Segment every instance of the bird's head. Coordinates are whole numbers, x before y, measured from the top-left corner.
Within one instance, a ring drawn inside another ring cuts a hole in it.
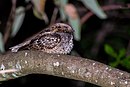
[[[71,33],[75,32],[74,31],[70,25],[63,23],[57,23],[55,24],[50,26],[51,31],[55,32],[53,33],[58,32]]]

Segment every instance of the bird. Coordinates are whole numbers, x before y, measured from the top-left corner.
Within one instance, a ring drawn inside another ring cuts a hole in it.
[[[59,54],[68,54],[70,53],[72,49],[74,44],[73,43],[73,34],[74,30],[73,29],[70,25],[63,23],[56,23],[44,29],[33,37],[24,42],[10,48],[8,48],[12,51],[10,52],[19,52],[17,51],[25,49],[32,50],[39,50],[46,53]]]

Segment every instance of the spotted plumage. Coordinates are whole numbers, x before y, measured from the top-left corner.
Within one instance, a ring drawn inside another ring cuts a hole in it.
[[[71,49],[72,51],[73,45],[73,30],[69,25],[62,23],[57,23],[43,30],[34,37],[33,38],[26,41],[22,43],[10,48],[12,52],[16,52],[21,49],[26,49],[24,48],[31,50],[38,50],[48,53],[64,54],[66,54],[70,53]]]

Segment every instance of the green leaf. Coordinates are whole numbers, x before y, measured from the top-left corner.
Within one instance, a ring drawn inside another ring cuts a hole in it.
[[[3,40],[3,36],[1,32],[0,33],[0,52],[3,53],[5,52],[4,44]]]
[[[33,4],[33,10],[34,16],[38,18],[39,19],[44,20],[46,24],[50,21],[49,20],[45,12],[45,8],[46,0],[31,0],[31,1]]]
[[[49,22],[48,18],[46,14],[47,13],[42,12],[44,13],[40,13],[34,8],[33,7],[33,12],[34,16],[38,18],[39,19],[44,20],[46,24]]]
[[[11,37],[14,37],[16,35],[20,28],[23,22],[25,15],[25,11],[24,13],[25,9],[24,7],[18,7],[16,10],[16,14],[14,20],[14,24],[13,22],[12,28]]]
[[[104,47],[105,52],[111,56],[117,59],[117,57],[118,59],[117,54],[111,46],[107,44],[105,44]]]
[[[72,19],[74,18],[69,17],[69,23],[72,27],[74,30],[74,39],[78,41],[81,39],[81,30],[80,19],[78,18]]]
[[[63,8],[59,8],[59,10],[62,22],[63,21],[65,21],[67,17]]]
[[[82,2],[86,7],[87,8],[89,9],[94,13],[101,19],[106,19],[107,17],[105,13],[103,12],[98,3],[97,0],[81,0]]]
[[[119,50],[118,58],[121,58],[125,56],[126,52],[127,51],[123,48]]]
[[[130,61],[130,56],[125,57]]]
[[[68,2],[68,0],[54,0],[54,3],[59,6],[65,6]]]
[[[108,64],[113,67],[117,67],[119,63],[117,62],[112,62]]]
[[[124,58],[124,60],[122,60],[120,64],[128,69],[130,69],[130,59],[128,58]]]
[[[64,10],[65,5],[67,5],[68,1],[69,0],[54,0],[54,2],[58,7],[59,5],[59,10],[62,22],[63,21],[65,21],[67,17],[67,16]]]

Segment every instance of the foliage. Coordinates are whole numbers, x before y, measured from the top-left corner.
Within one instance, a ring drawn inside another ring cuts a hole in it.
[[[57,6],[59,7],[61,19],[64,21],[65,19],[66,21],[67,17],[70,24],[73,28],[75,30],[74,35],[75,40],[80,41],[81,37],[81,27],[79,15],[77,11],[75,6],[71,4],[66,3],[69,1],[67,0],[62,1],[64,0],[54,0]],[[102,10],[98,4],[97,0],[81,0],[81,1],[85,6],[85,7],[89,9],[96,14],[99,18],[104,19],[108,18],[107,17],[106,15]]]
[[[81,22],[80,22],[81,20],[79,16],[79,13],[77,12],[77,8],[72,4],[69,3],[69,0],[54,0],[54,4],[58,7],[60,15],[60,17],[61,21],[66,22],[67,19],[68,21],[68,22],[73,28],[75,30],[74,35],[74,39],[78,41],[82,40],[81,39]],[[15,16],[14,19],[13,23],[12,21],[12,26],[9,32],[11,31],[11,34],[7,36],[11,36],[14,37],[20,29],[22,24],[23,24],[23,23],[25,16],[27,8],[23,6],[21,6],[15,7],[16,4],[16,3],[17,2],[12,0],[12,4],[15,4],[12,7],[12,11],[15,8],[16,8],[15,14],[11,14]],[[26,0],[25,3],[27,3],[28,5],[29,1],[34,5],[32,5],[33,13],[35,17],[41,20],[44,20],[47,25],[49,22],[48,16],[46,14],[45,10],[46,0]],[[106,19],[107,17],[105,13],[103,12],[98,3],[97,0],[81,0],[80,2],[84,4],[86,8],[87,8],[93,12],[100,18],[102,19]],[[0,51],[2,52],[1,48]],[[6,37],[7,39],[9,38],[7,37]]]
[[[111,66],[116,67],[120,64],[121,65],[127,68],[128,69],[130,69],[130,56],[126,56],[126,52],[125,48],[121,48],[118,52],[115,51],[113,47],[108,44],[105,44],[104,47],[105,52],[110,56],[115,59],[114,60],[114,61],[109,63]]]
[[[0,34],[0,49],[1,53],[4,53],[5,51],[3,40],[3,36],[1,32]]]
[[[23,7],[18,7],[16,10],[16,14],[14,20],[12,28],[11,36],[14,37],[16,35],[20,28],[23,22],[25,16],[25,12],[22,12],[26,9]],[[23,13],[20,13],[21,12]]]

